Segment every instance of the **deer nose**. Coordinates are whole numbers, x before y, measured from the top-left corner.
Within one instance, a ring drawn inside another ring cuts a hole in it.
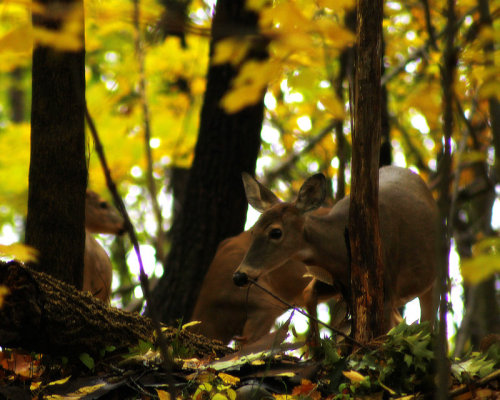
[[[236,285],[241,287],[242,286],[246,285],[248,282],[248,277],[246,273],[236,271],[233,275],[233,281],[235,284]]]

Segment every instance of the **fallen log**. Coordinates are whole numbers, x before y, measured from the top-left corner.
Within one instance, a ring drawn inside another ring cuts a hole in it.
[[[0,263],[0,286],[7,288],[7,294],[0,296],[0,346],[11,348],[23,348],[24,350],[54,355],[78,355],[85,352],[95,357],[111,345],[118,349],[132,347],[143,341],[153,342],[153,325],[151,319],[106,305],[89,294],[78,291],[72,286],[58,280],[47,274],[39,272],[17,262]],[[232,351],[221,343],[186,331],[167,327],[165,333],[168,344],[177,339],[182,347],[192,349],[194,355],[200,357],[204,355],[223,355]]]

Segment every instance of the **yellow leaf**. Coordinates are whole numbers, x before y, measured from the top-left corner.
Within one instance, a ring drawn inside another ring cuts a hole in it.
[[[37,390],[41,385],[42,383],[42,381],[38,381],[36,382],[32,382],[30,386],[30,390],[33,391]]]
[[[218,374],[218,376],[224,383],[232,385],[236,385],[240,380],[240,378],[224,373],[223,374],[222,372]]]
[[[48,384],[48,386],[53,385],[58,385],[66,383],[71,377],[71,375],[67,377],[59,380],[53,381]]]
[[[225,395],[221,393],[217,393],[211,397],[211,400],[229,400],[229,398]]]
[[[322,8],[328,8],[334,11],[338,12],[347,9],[354,8],[355,4],[354,0],[317,0],[318,6]]]
[[[221,101],[221,105],[227,113],[234,113],[240,111],[246,107],[257,103],[262,96],[262,88],[255,86],[248,86],[246,87],[233,89],[224,96]]]
[[[351,380],[351,382],[356,383],[362,382],[365,378],[366,377],[362,375],[356,371],[350,370],[352,371],[344,371],[342,372],[344,376]]]
[[[244,59],[247,54],[249,47],[249,42],[231,38],[219,41],[216,45],[214,55],[212,61],[213,65],[218,65],[226,63],[230,63],[233,65],[237,65]]]
[[[194,326],[202,323],[200,322],[202,321],[192,321],[190,322],[182,325],[181,331],[182,330],[183,330],[189,327]]]
[[[0,245],[0,257],[5,257],[15,259],[22,262],[36,262],[38,257],[38,251],[34,248],[24,244],[20,243],[16,243],[9,245]]]
[[[258,12],[264,8],[269,4],[269,1],[267,0],[247,0],[246,3],[246,8],[250,10]]]
[[[332,117],[339,119],[343,119],[344,117],[344,107],[342,103],[335,97],[331,96],[320,96],[319,100],[323,105],[328,112],[332,115]]]
[[[330,19],[322,19],[317,21],[316,25],[327,39],[330,46],[341,49],[345,48],[351,45],[355,42],[356,38],[355,34],[349,30],[344,28],[334,21]]]
[[[277,78],[280,68],[279,64],[271,61],[258,61],[252,60],[245,63],[242,67],[239,73],[233,82],[233,88],[221,99],[221,106],[229,113],[237,112],[246,107],[257,103],[262,97],[265,89],[270,81]]]
[[[395,391],[384,384],[382,383],[384,382],[379,381],[379,383],[383,389],[384,389],[389,392],[393,396],[397,394]]]
[[[162,390],[156,389],[157,394],[160,400],[170,400],[170,394],[167,392]]]
[[[500,82],[496,81],[486,83],[480,88],[479,93],[481,98],[489,99],[490,98],[495,98],[499,99],[500,87]]]
[[[83,46],[83,31],[84,27],[83,8],[77,5],[56,11],[65,13],[62,15],[64,16],[62,26],[59,30],[49,29],[39,26],[35,26],[33,29],[34,42],[39,45],[49,46],[62,51],[79,51]]]
[[[461,261],[461,272],[464,279],[471,284],[476,284],[490,277],[496,272],[500,272],[500,254],[481,254],[472,258]]]
[[[13,29],[0,38],[0,52],[5,52],[9,51],[15,53],[31,53],[32,47],[32,25],[28,23],[25,23]]]

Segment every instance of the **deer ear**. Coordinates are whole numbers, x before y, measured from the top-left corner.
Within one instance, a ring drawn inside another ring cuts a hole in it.
[[[280,201],[272,192],[261,184],[250,175],[246,172],[242,172],[242,176],[246,197],[249,203],[253,208],[262,213]]]
[[[326,180],[323,174],[316,174],[306,180],[302,186],[299,192],[298,197],[295,204],[298,210],[304,213],[314,210],[320,207],[324,201],[326,194]]]

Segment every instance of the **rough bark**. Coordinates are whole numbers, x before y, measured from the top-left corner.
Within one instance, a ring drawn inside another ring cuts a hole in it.
[[[354,318],[354,337],[359,342],[364,343],[383,333],[383,269],[380,242],[378,204],[378,170],[381,124],[381,91],[380,87],[381,67],[382,25],[383,1],[358,0],[357,5],[357,43],[355,63],[354,102],[354,114],[355,128],[352,134],[352,176],[349,221],[349,234],[351,254],[351,277]]]
[[[192,311],[205,274],[219,242],[224,238],[235,235],[243,230],[247,207],[241,180],[241,171],[253,173],[260,145],[260,133],[263,116],[263,97],[256,105],[248,107],[234,114],[226,114],[220,106],[221,97],[229,90],[232,79],[236,76],[236,69],[228,64],[211,66],[208,73],[207,88],[201,114],[200,130],[181,214],[172,229],[173,235],[171,249],[165,264],[165,273],[153,292],[154,304],[161,305],[160,316],[161,320],[169,324],[177,324],[180,318],[188,319]],[[243,39],[249,38],[251,33],[255,33],[257,25],[257,16],[247,11],[243,0],[218,0],[216,7],[212,31],[211,54],[213,54],[215,44],[220,40],[229,36],[239,36]],[[265,44],[259,47],[257,43],[249,57],[260,58],[265,57]],[[147,314],[151,315],[152,309],[148,304]]]
[[[129,313],[106,305],[89,294],[78,291],[71,286],[47,275],[13,262],[8,264],[0,263],[0,285],[6,286],[9,292],[4,298],[3,306],[0,310],[0,347],[21,347],[26,350],[55,355],[76,356],[84,352],[96,357],[106,347],[126,348],[137,344],[139,340],[153,341],[153,325],[150,319],[135,313]],[[227,354],[228,348],[200,336],[187,332],[170,329],[165,332],[167,341],[171,342],[178,337],[183,346],[191,348],[199,355],[216,353],[220,355]]]
[[[390,136],[390,121],[389,114],[388,93],[387,86],[385,83],[381,88],[381,141],[379,159],[379,167],[390,165],[392,164],[392,148]],[[385,52],[385,42],[382,36],[381,72],[382,77],[385,72],[385,68],[383,60]]]
[[[85,154],[84,110],[85,100],[83,29],[81,38],[82,49],[77,51],[63,51],[43,45],[36,45],[33,54],[31,127],[31,153],[29,175],[28,210],[25,242],[40,251],[39,263],[34,268],[48,273],[81,289],[83,280],[83,261],[85,238],[84,224],[85,216],[85,191],[87,179],[87,170]],[[60,2],[48,0],[42,2],[45,7],[44,15],[33,13],[33,25],[52,30],[59,30],[66,16],[73,14],[75,7],[81,11],[81,23],[83,28],[83,2],[79,0]]]

